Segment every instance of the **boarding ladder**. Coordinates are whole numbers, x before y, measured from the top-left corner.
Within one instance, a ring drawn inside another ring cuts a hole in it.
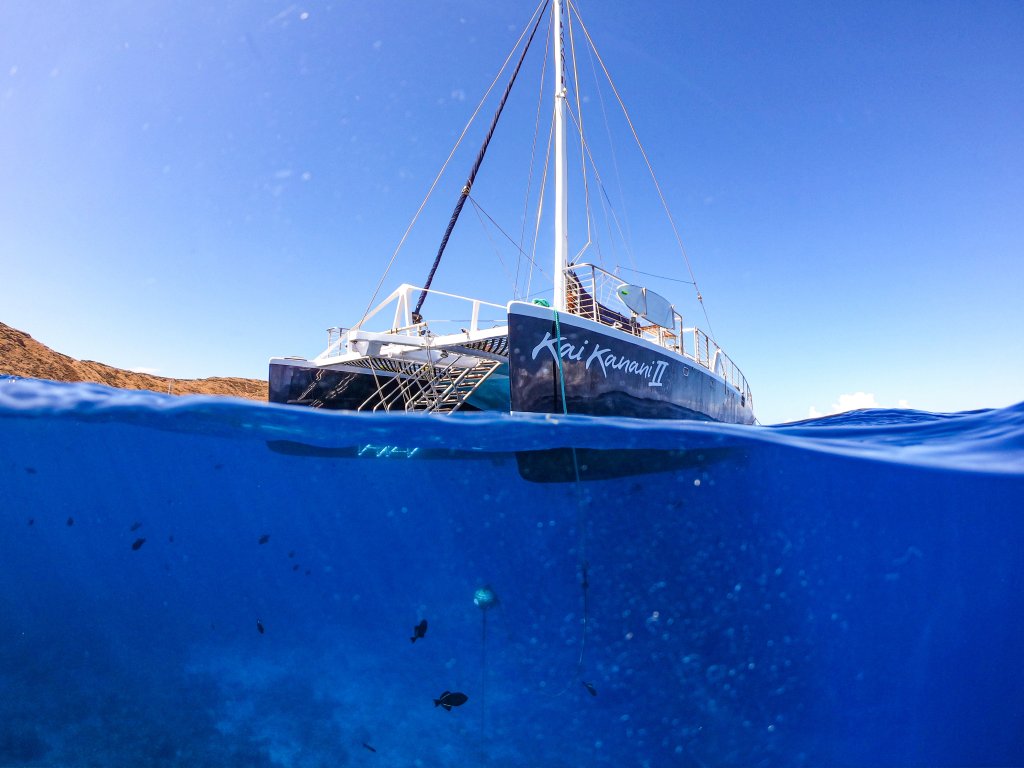
[[[440,370],[431,363],[402,362],[398,367],[397,376],[381,376],[377,388],[356,410],[361,411],[369,409],[373,411],[383,410],[388,411],[406,404],[421,393],[422,388],[429,386],[431,381],[438,377]]]
[[[433,413],[452,413],[459,410],[469,398],[494,372],[501,365],[501,361],[480,358],[473,366],[461,368],[451,365],[437,371],[433,379],[419,389],[418,393],[406,401],[406,410]]]

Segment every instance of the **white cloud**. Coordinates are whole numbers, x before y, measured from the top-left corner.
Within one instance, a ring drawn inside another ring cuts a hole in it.
[[[857,392],[850,394],[841,394],[838,399],[838,403],[832,403],[832,413],[839,413],[853,410],[875,408],[881,407],[872,393]]]
[[[904,409],[910,407],[908,400],[904,399],[899,399],[896,406],[886,406],[878,402],[873,393],[858,392],[852,393],[840,394],[827,413],[822,413],[813,405],[809,408],[807,418],[819,418],[826,415],[833,415],[859,409],[874,409],[886,407],[892,407]]]
[[[466,97],[465,91],[462,89],[456,89],[451,92],[451,98],[458,101],[464,101]]]
[[[129,369],[132,372],[151,375],[155,375],[158,373],[159,369],[147,367],[133,367]]]

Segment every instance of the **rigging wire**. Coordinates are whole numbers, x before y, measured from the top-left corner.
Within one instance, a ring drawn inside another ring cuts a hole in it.
[[[592,48],[588,46],[587,50],[606,134],[618,193],[618,197],[625,225],[625,234],[622,226],[616,216],[615,223],[622,239],[624,248],[631,264],[635,267],[636,262],[632,247],[631,231],[628,213],[615,147],[602,89],[597,74]],[[602,190],[609,206],[614,213],[615,208],[607,192],[602,184]]]
[[[581,171],[584,190],[585,216],[587,231],[587,237],[586,242],[572,260],[573,262],[578,261],[592,243],[591,222],[590,195],[586,162],[586,152],[580,96],[579,81],[577,69],[571,7],[566,5],[566,19],[569,32],[569,47],[572,64],[572,82],[579,118],[577,124],[580,140]],[[567,111],[571,112],[571,106],[567,103]]]
[[[583,144],[599,188],[607,202],[608,206],[611,210],[611,215],[621,238],[625,241],[625,235],[616,215],[594,158],[591,152],[589,143],[584,140]],[[572,121],[581,132],[582,138],[582,128],[571,108],[567,110]],[[632,256],[627,247],[627,252],[632,261]]]
[[[697,298],[707,322],[709,335],[713,341],[716,341],[709,317],[690,262],[677,227],[646,151],[641,142],[632,120],[604,62],[592,39],[578,10],[572,0],[568,0],[569,4],[576,10],[576,15],[580,25],[603,71],[624,115],[647,167],[669,221],[680,251],[683,257],[694,286]]]
[[[606,190],[603,185],[599,184],[599,200],[604,220],[608,233],[608,240],[612,257],[617,262],[616,249],[616,243],[612,229],[612,225],[615,214]],[[604,255],[599,242],[597,246],[603,260]],[[626,249],[627,255],[632,258],[627,245]],[[617,220],[615,220],[616,227],[618,225]]]
[[[470,117],[445,161],[430,186],[424,198],[398,243],[380,279],[377,284],[361,319],[354,327],[359,327],[366,319],[392,266],[441,178],[483,106],[525,37],[534,19],[547,4],[548,0],[541,0],[523,31],[490,84]]]
[[[510,93],[541,21],[539,16],[524,47],[518,62],[511,76],[492,119],[490,127],[454,209],[423,288],[420,293],[416,304],[411,314],[414,321],[419,322],[421,308],[426,298],[452,232],[457,222],[485,156]],[[547,0],[544,1],[541,14],[547,5]]]
[[[471,194],[469,200],[475,208],[478,214],[481,214],[489,220],[494,226],[519,252],[519,257],[524,257],[529,261],[546,277],[547,275],[544,268],[534,262],[532,256],[524,251],[520,246],[480,204]]]
[[[493,239],[490,232],[483,219],[481,206],[469,195],[469,199],[473,206],[481,227],[491,246],[507,278],[512,282],[512,276],[507,267],[499,249]],[[503,235],[507,236],[488,214],[487,218],[491,220]],[[514,293],[515,286],[513,281],[512,288]]]
[[[595,164],[594,172],[599,194],[598,198],[604,224],[607,229],[609,249],[612,258],[617,264],[618,260],[616,254],[617,248],[612,226],[613,222],[618,229],[628,255],[632,258],[629,248],[617,219],[615,211]],[[595,244],[601,264],[605,264],[605,255],[599,238],[595,236]],[[595,233],[600,231],[597,220],[597,215],[593,212]]]
[[[539,236],[547,179],[551,158],[554,133],[554,115],[552,115],[552,119],[549,125],[549,135],[544,167],[540,188],[540,193],[537,205],[537,210],[534,235],[531,251],[531,263],[536,267],[536,252]],[[531,267],[528,276],[525,295],[530,295],[530,290],[532,286],[533,268]]]
[[[619,264],[615,264],[615,269],[624,269],[629,272],[635,272],[638,274],[646,274],[650,278],[656,278],[659,280],[666,280],[672,283],[683,283],[689,286],[693,286],[693,281],[685,280],[680,280],[677,278],[668,278],[663,274],[654,274],[654,272],[645,272],[638,269],[631,269],[630,267]]]
[[[524,243],[528,217],[529,205],[536,162],[536,152],[543,102],[543,95],[546,77],[548,57],[551,48],[552,32],[552,18],[550,15],[546,37],[546,44],[542,67],[539,87],[535,121],[535,128],[531,147],[530,168],[526,192],[524,199],[520,240],[518,246],[520,253],[525,254],[522,247]],[[522,263],[522,258],[517,259],[513,298],[518,296],[520,270]]]

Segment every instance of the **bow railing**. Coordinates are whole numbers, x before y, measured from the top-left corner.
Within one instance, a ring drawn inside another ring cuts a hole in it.
[[[667,327],[655,324],[629,309],[619,298],[618,289],[627,283],[619,277],[593,264],[577,264],[565,269],[567,311],[574,314],[647,340],[687,358],[719,376],[740,392],[746,402],[752,402],[752,394],[748,383],[741,371],[715,341],[698,327],[683,327],[683,317],[673,307],[671,311],[672,327]]]

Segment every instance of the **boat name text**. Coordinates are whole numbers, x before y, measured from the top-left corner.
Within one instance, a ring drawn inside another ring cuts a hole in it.
[[[648,387],[662,387],[662,378],[668,365],[667,361],[642,362],[619,355],[614,354],[610,348],[604,347],[595,342],[585,361],[585,368],[589,370],[593,364],[597,364],[606,378],[610,369],[629,373],[648,380]],[[586,339],[578,346],[566,341],[564,337],[552,337],[551,332],[546,332],[543,339],[533,350],[531,359],[535,359],[546,348],[554,360],[559,360],[559,355],[563,360],[582,361],[590,340]]]

